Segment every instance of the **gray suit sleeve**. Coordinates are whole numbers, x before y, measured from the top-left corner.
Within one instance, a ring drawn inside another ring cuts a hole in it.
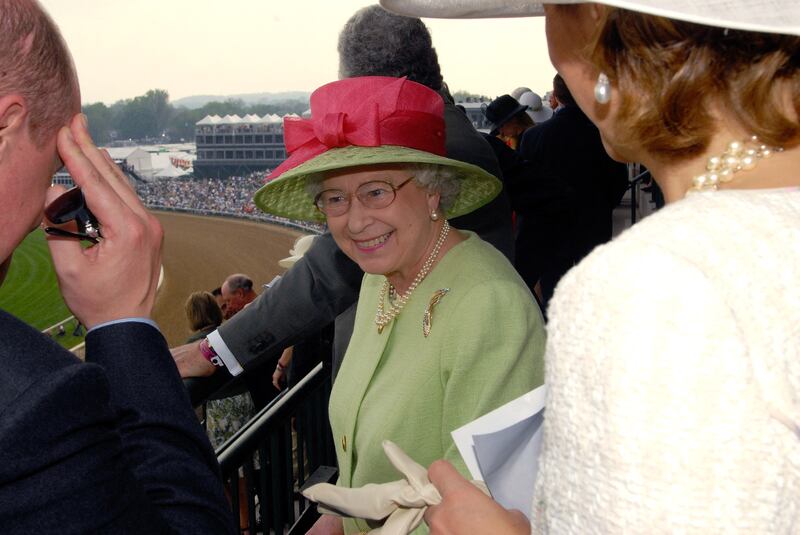
[[[229,349],[244,368],[251,367],[257,360],[273,357],[285,348],[317,332],[330,323],[341,313],[357,301],[363,274],[359,267],[340,250],[328,232],[317,238],[307,253],[274,285],[217,330]]]

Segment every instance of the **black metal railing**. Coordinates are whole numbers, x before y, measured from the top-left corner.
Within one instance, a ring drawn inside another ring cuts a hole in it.
[[[634,177],[629,181],[630,199],[631,204],[630,209],[630,213],[631,225],[635,224],[637,220],[637,212],[639,200],[638,198],[638,194],[643,182],[650,179],[650,170],[645,170]]]
[[[277,534],[303,532],[308,524],[315,520],[316,510],[298,491],[310,479],[332,482],[336,475],[335,453],[329,424],[327,408],[331,385],[330,369],[320,364],[292,388],[283,392],[216,450],[222,473],[234,512],[247,517],[247,522],[239,519],[240,529],[248,528],[250,533]]]

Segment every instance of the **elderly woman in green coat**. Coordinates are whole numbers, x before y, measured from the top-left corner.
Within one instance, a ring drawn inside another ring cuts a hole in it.
[[[502,188],[498,180],[477,166],[446,158],[442,97],[426,87],[402,78],[365,77],[346,79],[323,86],[311,95],[311,118],[285,120],[286,147],[290,157],[272,173],[267,184],[255,196],[256,205],[268,213],[296,219],[326,221],[339,247],[365,271],[353,335],[330,399],[330,416],[340,471],[338,486],[354,487],[397,480],[398,475],[384,455],[382,441],[391,440],[424,466],[440,458],[449,459],[464,475],[468,473],[450,435],[453,430],[543,383],[543,354],[545,337],[542,316],[530,292],[504,256],[476,235],[451,228],[446,219],[467,213],[491,200]],[[315,528],[316,533],[356,533],[370,528],[364,520],[323,516]]]

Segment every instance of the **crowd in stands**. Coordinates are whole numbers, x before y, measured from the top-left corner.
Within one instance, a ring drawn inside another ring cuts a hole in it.
[[[265,171],[256,171],[243,176],[233,176],[225,178],[200,178],[183,177],[172,179],[165,179],[148,182],[137,182],[136,190],[146,207],[153,209],[164,209],[196,212],[206,214],[227,215],[257,219],[285,224],[301,225],[308,230],[322,231],[325,227],[305,222],[301,223],[277,216],[266,214],[255,208],[252,199],[253,193],[263,185]]]
[[[492,131],[480,134],[453,102],[422,16],[485,17],[539,13],[540,2],[388,0],[360,10],[345,24],[338,43],[340,79],[315,90],[309,116],[292,121],[298,144],[260,193],[262,173],[224,179],[178,179],[139,185],[138,193],[149,208],[265,219],[317,230],[300,222],[326,219],[327,227],[304,252],[297,241],[282,275],[258,295],[253,280],[237,272],[217,289],[190,295],[185,310],[194,333],[187,343],[170,350],[152,318],[164,230],[92,141],[80,104],[76,74],[58,30],[33,0],[0,0],[0,70],[10,83],[0,87],[0,199],[6,215],[0,242],[0,283],[15,249],[46,212],[51,225],[84,223],[59,186],[46,189],[55,160],[62,160],[90,205],[103,235],[86,249],[69,239],[87,236],[64,230],[48,244],[65,301],[86,330],[86,365],[6,312],[0,311],[3,413],[0,417],[0,511],[4,533],[284,533],[284,522],[271,529],[256,514],[254,487],[260,487],[258,510],[275,501],[278,487],[265,469],[303,474],[304,457],[283,464],[260,452],[257,467],[244,463],[245,481],[224,477],[228,445],[252,446],[260,436],[249,429],[234,440],[236,429],[313,364],[319,357],[330,371],[332,389],[325,413],[335,451],[337,484],[304,485],[301,476],[283,488],[293,501],[299,488],[323,513],[307,534],[402,533],[529,535],[533,533],[796,533],[800,520],[800,285],[800,83],[797,0],[773,0],[754,27],[751,15],[763,0],[727,0],[728,8],[678,0],[646,2],[545,3],[549,56],[557,70],[550,107],[526,87],[497,98],[485,108]],[[544,384],[547,404],[539,448],[520,438],[516,424],[503,438],[536,472],[496,470],[479,488],[454,442],[453,431],[492,411]],[[630,182],[620,161],[638,162],[651,172],[669,205],[612,241],[611,214]],[[175,371],[184,379],[242,381],[250,405],[225,397],[209,406],[210,439],[225,442],[217,459]],[[490,488],[499,482],[524,499],[514,504]],[[28,96],[15,87],[46,88]]]
[[[252,213],[254,209],[251,199],[253,194],[263,183],[263,172],[257,172],[244,176],[234,176],[222,179],[204,179],[182,178],[137,183],[137,191],[146,206],[194,210],[207,210],[235,214],[245,214]]]

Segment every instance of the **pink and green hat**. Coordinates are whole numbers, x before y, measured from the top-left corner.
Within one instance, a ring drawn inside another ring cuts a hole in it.
[[[444,216],[450,218],[466,214],[487,203],[499,193],[502,187],[498,179],[480,167],[445,157],[444,102],[439,94],[427,87],[404,78],[382,77],[354,77],[327,84],[317,89],[311,96],[311,117],[307,119],[291,117],[284,118],[284,137],[288,158],[268,176],[266,184],[256,192],[254,199],[256,205],[265,212],[287,218],[314,221],[325,221],[324,215],[317,210],[307,188],[308,180],[319,177],[324,172],[362,166],[399,163],[440,165],[452,168],[462,182],[459,194]]]

